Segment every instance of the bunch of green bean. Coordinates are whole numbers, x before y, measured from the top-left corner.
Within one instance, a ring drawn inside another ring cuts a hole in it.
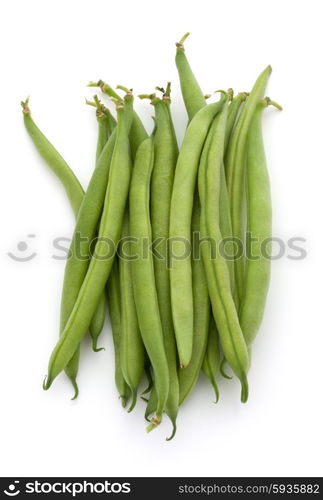
[[[59,338],[50,358],[43,389],[48,389],[56,377],[64,370],[74,387],[74,400],[78,394],[77,377],[82,339],[89,333],[94,351],[101,351],[97,340],[103,328],[108,307],[115,355],[115,385],[123,406],[134,409],[145,376],[149,385],[140,395],[147,404],[145,418],[149,421],[148,432],[159,425],[165,412],[171,421],[173,429],[169,440],[175,435],[178,408],[191,393],[202,370],[213,385],[217,402],[219,397],[218,376],[230,378],[225,369],[225,364],[241,382],[241,402],[247,402],[251,346],[262,321],[270,275],[271,199],[262,134],[262,112],[270,104],[281,107],[263,95],[272,67],[267,67],[258,77],[251,91],[234,94],[232,89],[220,92],[220,99],[208,104],[187,60],[184,48],[187,33],[176,45],[176,61],[183,98],[188,116],[188,124],[181,147],[178,147],[171,111],[171,86],[156,87],[157,93],[139,95],[141,99],[148,98],[154,110],[154,130],[149,136],[133,106],[133,91],[119,85],[115,90],[103,81],[89,83],[89,87],[98,87],[115,106],[116,117],[97,96],[87,103],[95,108],[98,126],[95,168],[85,192],[70,167],[33,121],[27,99],[22,103],[25,126],[40,155],[62,182],[76,218],[76,222],[66,266],[62,293]]]

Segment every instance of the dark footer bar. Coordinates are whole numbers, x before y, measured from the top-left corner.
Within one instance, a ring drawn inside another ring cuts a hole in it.
[[[175,498],[228,497],[250,498],[260,496],[282,498],[296,496],[301,498],[322,496],[323,478],[289,478],[285,477],[275,478],[219,478],[201,477],[197,478],[177,477],[136,478],[132,477],[81,478],[61,477],[52,478],[38,477],[12,477],[10,478],[0,478],[0,498],[45,498],[50,499],[54,496],[61,496],[73,498],[91,497],[124,496],[131,498],[145,499],[162,498],[168,500]]]

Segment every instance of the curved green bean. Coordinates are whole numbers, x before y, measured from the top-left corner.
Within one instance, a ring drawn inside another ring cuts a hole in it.
[[[175,60],[179,75],[181,88],[186,110],[187,110],[188,115],[190,121],[198,111],[207,104],[202,91],[192,71],[185,54],[184,43],[189,34],[187,32],[177,44],[176,42],[176,55]]]
[[[240,380],[242,388],[241,395],[241,401],[246,402],[248,395],[247,373],[249,365],[248,352],[241,329],[231,290],[230,276],[227,263],[219,251],[215,259],[210,258],[208,247],[204,244],[202,248],[202,256],[205,269],[214,318],[217,326],[224,355],[234,372]],[[220,175],[224,148],[224,142],[227,113],[227,105],[223,109],[214,120],[211,131],[212,137],[207,155],[207,160],[201,167],[199,173],[199,187],[202,207],[201,228],[202,237],[209,238],[218,245],[222,238],[219,222]]]
[[[192,354],[194,323],[192,279],[192,268],[190,255],[186,255],[191,249],[191,226],[193,203],[199,161],[205,138],[213,119],[221,109],[224,103],[223,96],[220,101],[210,104],[203,108],[194,116],[187,129],[179,155],[176,167],[172,197],[171,201],[170,228],[169,233],[172,261],[170,265],[171,296],[172,302],[172,310],[180,367],[184,368],[189,364]],[[185,255],[181,257],[183,253],[183,242],[185,247]]]
[[[264,99],[257,106],[251,121],[247,139],[246,162],[247,196],[247,232],[250,237],[248,251],[249,258],[247,260],[244,297],[241,304],[240,317],[241,327],[248,345],[252,343],[259,329],[263,316],[270,278],[270,267],[271,263],[268,254],[264,255],[263,243],[270,241],[271,235],[272,215],[269,177],[266,163],[266,159],[262,133],[262,113],[266,106],[273,104],[269,99]],[[266,254],[269,250],[269,245],[266,245]]]
[[[26,129],[36,148],[41,156],[59,179],[63,185],[76,217],[83,199],[84,192],[80,183],[72,170],[62,157],[37,126],[32,118],[29,106],[29,98],[26,101],[21,103],[23,110],[23,116]]]
[[[170,206],[175,168],[178,155],[178,149],[170,109],[169,88],[168,91],[168,98],[162,100],[153,95],[151,101],[155,109],[155,123],[156,129],[154,135],[154,163],[151,181],[151,219],[152,241],[156,246],[156,253],[154,253],[154,267],[156,288],[159,308],[164,338],[165,350],[168,363],[170,381],[169,392],[165,410],[173,425],[173,431],[168,440],[174,437],[176,430],[176,421],[179,403],[179,389],[177,371],[177,355],[174,329],[172,320],[169,270],[167,246],[169,234],[169,228]],[[150,414],[156,410],[157,400],[157,394],[153,391],[147,408]]]
[[[214,367],[210,366],[210,360],[217,359],[218,353],[218,347],[216,348],[216,352],[212,352],[215,348],[214,343],[214,339],[210,340],[210,336],[214,335],[213,329],[217,330],[212,313],[209,319],[208,327],[205,333],[205,339],[206,345],[204,351],[205,355],[203,359],[202,369],[205,375],[210,381],[213,387],[216,397],[217,402],[219,395],[216,379],[218,362]],[[219,214],[219,224],[222,243],[225,238],[232,238],[231,228],[230,213],[228,202],[227,188],[225,181],[223,164],[222,164],[220,173]],[[212,125],[205,141],[200,161],[199,184],[199,189],[201,201],[205,204],[206,192],[206,183],[201,181],[200,179],[205,178],[206,167],[208,159],[208,155],[216,124],[216,122],[212,124]],[[226,261],[230,275],[230,280],[232,291],[234,286],[233,275],[233,267],[227,257],[225,256]],[[205,272],[203,268],[204,274],[205,276]]]
[[[27,130],[36,148],[42,157],[61,181],[65,189],[75,215],[77,214],[83,200],[84,192],[77,178],[65,161],[36,125],[31,116],[28,100],[22,102],[24,121]],[[80,354],[78,348],[73,357],[68,364],[65,369],[66,374],[69,378],[74,388],[75,393],[73,399],[77,398],[78,392],[78,387],[76,381]],[[99,307],[95,313],[92,320],[98,327],[102,321],[103,313],[105,317],[105,314]],[[99,137],[103,135],[99,132]],[[61,324],[63,323],[63,319],[61,319]],[[103,302],[101,298],[101,303]],[[104,305],[105,308],[105,300]]]
[[[96,234],[101,215],[109,177],[110,163],[112,160],[116,139],[116,128],[104,146],[96,164],[95,169],[84,197],[84,201],[80,209],[70,248],[71,254],[66,264],[61,305],[61,330],[62,332],[72,311],[87,272],[89,264],[91,248],[91,244]],[[133,98],[129,95],[125,101],[125,112],[128,129],[130,127],[132,118],[132,106]],[[103,306],[98,304],[99,312]],[[94,338],[94,348],[96,342]]]
[[[202,262],[198,254],[198,258],[192,258],[192,280],[193,296],[194,318],[194,331],[193,346],[194,356],[189,365],[185,368],[179,371],[180,397],[180,405],[190,393],[197,381],[205,353],[210,317],[210,303],[207,290],[205,274]],[[176,59],[183,97],[187,112],[190,120],[202,108],[206,105],[206,100],[185,55],[183,43],[188,35],[184,35],[177,50]],[[196,235],[200,235],[200,200],[196,194],[193,207],[192,230]]]
[[[124,113],[123,104],[119,103],[117,112],[118,120],[116,138],[110,168],[109,178],[97,242],[95,248],[95,256],[91,260],[89,267],[78,294],[75,304],[62,334],[54,349],[50,359],[47,378],[44,383],[44,389],[48,389],[56,377],[65,367],[73,355],[78,344],[85,334],[89,326],[93,314],[98,304],[100,296],[103,291],[112,267],[115,253],[115,246],[120,238],[123,218],[129,189],[131,173],[131,160],[129,152],[129,145],[127,123]],[[109,247],[110,254],[107,259],[107,242]],[[111,256],[111,245],[113,247]]]
[[[189,395],[197,382],[202,365],[206,350],[208,336],[210,317],[210,302],[207,287],[205,273],[202,261],[199,255],[193,255],[192,264],[193,299],[194,315],[194,319],[193,356],[188,366],[184,369],[180,369],[178,373],[179,385],[179,404],[181,405]],[[195,237],[200,235],[200,217],[201,209],[198,194],[196,191],[193,207],[192,222],[192,236],[193,242]]]
[[[151,430],[161,422],[163,411],[167,403],[169,390],[169,372],[164,343],[162,324],[159,311],[153,259],[150,251],[145,256],[143,246],[146,243],[150,249],[152,239],[149,213],[151,172],[153,167],[154,155],[154,146],[152,138],[148,138],[139,146],[135,161],[130,190],[130,230],[133,240],[131,244],[131,254],[133,259],[131,263],[135,302],[140,329],[144,344],[152,365],[154,373],[154,384],[157,394],[157,400],[156,415],[151,419],[151,423],[147,430]]]
[[[97,163],[106,143],[114,129],[116,125],[116,121],[110,112],[100,101],[97,96],[94,96],[94,102],[86,101],[88,104],[96,107],[96,114],[98,126],[98,133],[96,153],[96,163]],[[97,345],[98,339],[103,329],[106,317],[106,295],[104,292],[101,297],[95,314],[91,321],[89,328],[89,332],[92,339],[92,347],[93,351],[98,352],[105,348],[98,348]]]
[[[243,201],[244,195],[245,159],[245,150],[248,131],[255,108],[258,104],[259,100],[263,98],[267,82],[272,70],[269,65],[259,76],[254,85],[247,99],[232,135],[227,153],[227,179],[228,189],[231,206],[231,216],[233,237],[244,245]],[[235,270],[236,294],[236,300],[238,305],[240,304],[243,294],[244,285],[245,261],[244,255],[238,255],[234,262]]]

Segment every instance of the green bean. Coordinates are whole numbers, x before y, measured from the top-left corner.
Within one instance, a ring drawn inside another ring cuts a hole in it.
[[[222,247],[224,252],[225,249],[225,255],[230,274],[231,288],[236,300],[235,287],[234,264],[234,244],[232,240],[232,226],[230,210],[230,202],[228,193],[226,176],[225,171],[225,164],[222,163],[220,176],[220,198],[219,202],[220,210],[220,229],[222,237],[223,246]],[[235,96],[229,105],[228,110],[228,114],[225,133],[224,148],[225,152],[226,152],[231,135],[236,123],[238,114],[241,110],[242,105],[246,99],[248,94],[244,92]],[[226,362],[223,358],[220,371],[225,378],[230,378],[223,372],[222,365]],[[209,351],[209,345],[206,350]]]
[[[27,131],[35,146],[41,156],[63,184],[74,213],[76,217],[83,199],[84,191],[76,176],[62,157],[40,130],[32,119],[29,106],[29,98],[26,101],[21,103],[23,110],[24,123]]]
[[[130,232],[133,239],[131,246],[133,287],[136,307],[140,329],[145,347],[151,362],[154,373],[154,383],[157,394],[157,400],[156,415],[151,419],[151,423],[147,430],[151,430],[162,421],[162,413],[168,400],[169,384],[169,373],[164,344],[162,325],[158,306],[153,259],[150,251],[144,256],[144,245],[151,249],[151,227],[149,213],[151,172],[153,167],[154,155],[153,138],[148,138],[139,146],[136,157],[134,167],[130,190]]]
[[[106,288],[108,300],[108,304],[111,326],[114,346],[115,360],[115,384],[120,398],[122,402],[122,407],[126,406],[129,393],[129,388],[123,376],[121,365],[121,352],[120,348],[121,342],[121,331],[122,327],[121,322],[121,308],[119,275],[118,264],[118,259],[116,258],[113,265]]]
[[[262,134],[262,113],[265,107],[271,104],[281,109],[278,105],[267,98],[261,101],[257,106],[251,121],[247,139],[246,162],[247,196],[247,233],[249,237],[248,259],[246,267],[245,290],[241,305],[240,316],[241,327],[248,345],[252,343],[259,329],[263,316],[270,278],[270,259],[264,254],[263,243],[270,242],[271,235],[272,215],[270,191],[270,185]],[[269,243],[265,248],[269,252]]]
[[[121,289],[121,308],[122,312],[121,317],[121,368],[132,395],[132,403],[128,410],[130,412],[134,408],[137,397],[137,391],[143,372],[145,361],[145,353],[142,341],[135,309],[130,264],[126,259],[120,258],[120,278],[124,285],[120,287]],[[138,115],[133,111],[133,119],[129,128],[129,139],[131,152],[133,157],[142,141],[147,138],[147,134]],[[118,85],[117,88],[122,90],[126,93],[125,98],[126,103],[129,97],[132,98],[132,91],[123,86]],[[117,93],[110,88],[106,93],[115,99],[119,98]],[[125,216],[124,225],[124,230],[128,232],[128,217]],[[101,83],[101,88],[104,92],[108,84]]]
[[[97,162],[96,167],[91,179],[80,210],[73,236],[70,248],[71,254],[66,264],[61,306],[61,330],[62,332],[72,311],[88,269],[90,257],[91,244],[97,232],[98,225],[101,215],[109,177],[110,164],[113,154],[116,138],[116,131],[114,130],[102,150]],[[132,96],[128,96],[125,100],[125,110],[127,123],[127,127],[130,128],[132,117],[132,104],[133,100]],[[98,305],[100,312],[103,304]],[[75,255],[78,249],[80,255]],[[97,331],[92,330],[92,333],[97,333]],[[94,338],[94,348],[96,342]]]
[[[118,116],[117,133],[110,168],[109,179],[99,231],[97,242],[95,248],[95,255],[92,259],[73,308],[63,332],[54,350],[50,359],[47,378],[44,384],[44,389],[48,389],[56,377],[65,367],[73,355],[79,342],[84,336],[89,326],[93,314],[98,304],[100,295],[103,291],[114,261],[115,247],[120,238],[125,207],[129,189],[131,170],[131,160],[129,152],[129,144],[126,118],[124,116],[123,104],[119,103],[117,112]],[[113,256],[106,257],[106,242],[113,245]]]
[[[27,101],[22,103],[24,120],[26,128],[36,148],[42,157],[61,181],[65,189],[73,210],[76,216],[83,200],[84,192],[78,180],[73,172],[62,157],[44,135],[40,130],[32,119],[27,98]],[[78,388],[76,380],[79,362],[79,350],[78,348],[73,357],[65,368],[65,371],[73,386],[75,391],[73,399],[77,398],[78,392]],[[93,317],[92,321],[96,323],[100,322],[102,315],[102,311],[98,308]],[[63,324],[64,318],[61,318],[61,324]]]
[[[185,369],[180,369],[178,374],[179,382],[179,403],[182,404],[192,391],[198,379],[205,354],[207,344],[210,316],[210,302],[207,287],[205,274],[202,261],[199,255],[193,255],[192,264],[193,299],[194,313],[194,320],[193,355],[189,364]],[[193,241],[200,233],[200,213],[201,211],[200,202],[196,191],[193,207],[192,224]]]
[[[127,207],[125,214],[123,223],[122,238],[120,246],[119,258],[120,282],[121,308],[121,322],[122,326],[121,331],[121,365],[124,378],[131,391],[132,402],[128,411],[130,412],[135,406],[137,398],[137,392],[142,376],[144,370],[145,352],[138,323],[136,310],[131,272],[131,262],[129,259],[130,252],[129,231],[129,211]]]
[[[224,101],[223,96],[220,101],[209,105],[199,111],[188,126],[179,155],[176,168],[171,204],[170,225],[169,237],[170,235],[171,254],[179,257],[182,250],[183,241],[187,250],[191,243],[191,224],[194,194],[199,161],[204,141],[213,118],[222,108]],[[184,368],[189,364],[192,354],[194,323],[192,277],[192,269],[190,256],[173,259],[170,268],[172,310],[180,367]]]
[[[198,111],[206,105],[206,101],[197,81],[191,69],[185,54],[184,43],[189,34],[187,32],[177,44],[176,42],[176,56],[175,60],[179,75],[182,93],[189,120],[191,120]]]
[[[192,390],[198,378],[206,348],[207,339],[210,317],[210,304],[206,284],[205,272],[200,257],[192,259],[192,280],[193,296],[194,318],[194,337],[193,342],[194,356],[189,365],[179,372],[180,395],[180,403],[182,403]],[[202,108],[206,105],[206,99],[194,75],[186,58],[183,45],[187,36],[186,34],[181,41],[176,54],[176,59],[183,97],[187,112],[190,120]],[[194,233],[200,235],[200,202],[197,194],[194,201],[193,210],[192,228]]]
[[[104,196],[104,190],[108,181],[109,165],[112,155],[115,138],[115,134],[113,134],[107,143],[99,159],[84,197],[77,220],[70,248],[70,255],[66,263],[61,304],[61,325],[60,330],[63,331],[75,304],[84,279],[88,270],[90,254],[90,245],[96,235],[97,227],[101,215]]]
[[[97,96],[94,96],[94,102],[86,101],[88,104],[96,107],[96,113],[98,125],[98,134],[96,154],[96,163],[97,163],[106,143],[115,127],[116,122],[110,112],[100,101]],[[104,326],[106,315],[106,295],[104,292],[101,297],[95,314],[90,323],[89,330],[92,340],[92,347],[93,351],[98,352],[105,348],[98,348],[97,345],[98,339]]]
[[[179,45],[177,52],[176,61],[178,60],[177,66],[179,74],[182,92],[186,108],[190,120],[197,111],[206,105],[206,99],[187,61],[184,51],[183,43],[189,34],[185,34]],[[220,208],[221,212],[220,221],[222,221],[223,238],[226,238],[226,241],[232,238],[232,229],[229,210],[229,203],[226,183],[225,180],[224,166],[222,166],[221,174]],[[234,100],[232,107],[231,107],[227,123],[226,140],[228,141],[233,127],[238,106],[240,106],[240,99],[246,97],[240,93]],[[232,288],[234,286],[234,264],[230,258],[234,249],[233,244],[229,240],[226,244],[226,249],[229,245],[227,264],[230,272]],[[195,280],[201,281],[205,281],[203,277],[204,271],[201,265],[200,273],[196,273]],[[196,314],[201,314],[201,317],[205,316],[205,311],[198,304]],[[232,88],[230,93],[233,94]],[[206,308],[206,300],[204,304]],[[195,286],[193,280],[193,287]]]
[[[218,333],[216,325],[214,321],[213,316],[211,316],[210,324],[209,329],[208,338],[206,351],[202,367],[203,371],[206,376],[210,381],[214,389],[216,400],[217,403],[219,399],[219,390],[217,384],[216,379],[219,373],[220,365],[221,361],[220,354]]]
[[[234,246],[230,239],[232,239],[232,226],[230,210],[230,202],[228,192],[226,175],[225,171],[226,167],[226,162],[224,159],[224,163],[221,168],[221,177],[220,181],[221,185],[220,198],[220,228],[223,240],[224,241],[228,241],[226,248],[229,246],[229,250],[226,254],[230,275],[232,289],[234,293],[235,286],[234,271]],[[225,151],[224,158],[225,158],[229,142],[236,124],[238,115],[241,111],[241,107],[248,95],[246,92],[242,92],[233,98],[229,106],[226,126],[224,146]]]
[[[243,245],[244,241],[244,225],[243,221],[244,217],[243,205],[244,193],[245,159],[245,152],[247,135],[251,120],[256,106],[259,101],[264,95],[266,85],[271,72],[271,68],[269,65],[260,75],[256,81],[252,90],[249,95],[232,135],[227,153],[227,178],[229,198],[231,203],[231,216],[233,237]],[[236,299],[238,306],[242,300],[244,286],[245,260],[243,255],[239,255],[234,262],[235,267]]]
[[[225,182],[224,173],[224,168],[222,163],[220,176],[219,212],[219,224],[222,242],[226,238],[232,237],[231,229],[230,214],[228,203],[228,198],[226,184],[222,185],[223,179]],[[216,395],[216,401],[218,398],[218,390],[216,382],[216,373],[209,367],[210,359],[213,359],[217,355],[218,347],[214,353],[214,342],[209,340],[213,333],[215,327],[213,315],[209,318],[208,328],[205,333],[205,339],[206,345],[204,351],[205,355],[203,360],[202,369],[206,377],[210,380]],[[208,155],[214,131],[217,122],[213,123],[205,141],[200,161],[200,168],[199,177],[205,174]],[[201,201],[205,200],[206,194],[206,183],[199,181],[199,188]],[[230,275],[231,288],[233,289],[234,283],[233,279],[232,266],[226,256],[226,261]],[[216,362],[214,366],[218,366]]]
[[[154,254],[154,267],[156,287],[159,308],[164,338],[165,350],[168,363],[170,382],[169,392],[165,410],[173,425],[173,431],[168,440],[172,439],[176,432],[176,421],[179,403],[179,389],[177,373],[177,355],[174,329],[172,319],[170,289],[170,282],[167,246],[169,231],[170,204],[178,150],[170,109],[169,88],[167,99],[160,99],[151,94],[151,103],[155,109],[155,121],[156,129],[154,135],[154,163],[151,181],[151,218],[152,242],[156,244],[156,251],[158,255]],[[156,410],[157,400],[157,393],[153,391],[148,405],[150,414]]]
[[[212,305],[213,315],[217,326],[224,355],[234,372],[240,380],[242,388],[240,401],[245,402],[248,397],[248,384],[246,375],[249,365],[248,352],[240,326],[238,316],[232,296],[229,270],[226,262],[220,252],[211,260],[205,243],[202,247],[202,256],[207,278],[207,282]],[[224,148],[224,142],[227,113],[227,106],[224,106],[223,111],[215,117],[210,133],[212,138],[207,155],[207,161],[200,167],[199,176],[199,188],[202,206],[201,231],[203,238],[209,238],[218,245],[222,238],[219,222],[220,175]]]

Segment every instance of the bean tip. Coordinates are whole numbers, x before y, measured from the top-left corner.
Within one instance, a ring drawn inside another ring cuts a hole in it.
[[[246,374],[243,374],[240,381],[241,381],[241,401],[242,403],[246,403],[248,399],[249,391],[249,389],[248,382]]]
[[[166,438],[166,441],[170,441],[175,437],[176,431],[177,430],[176,423],[174,422],[172,422],[173,426],[173,428],[172,432],[170,436]]]
[[[26,101],[21,101],[21,103],[20,103],[22,107],[23,114],[30,114],[29,101],[29,96],[24,100]]]
[[[136,404],[137,400],[137,391],[133,388],[132,387],[131,392],[132,400],[130,406],[127,411],[128,411],[129,414],[134,408]]]
[[[98,347],[97,344],[97,338],[93,338],[92,341],[92,348],[93,352],[99,352],[101,351],[106,349],[103,347]]]
[[[71,379],[71,380],[74,390],[74,394],[72,398],[71,397],[71,401],[76,400],[78,396],[79,392],[78,385],[75,378]]]
[[[159,417],[155,416],[150,420],[150,424],[146,427],[146,432],[148,433],[155,429],[161,422],[161,419]]]
[[[43,381],[42,388],[43,386],[43,390],[48,390],[50,387],[52,382],[48,376],[49,375],[46,375]]]

